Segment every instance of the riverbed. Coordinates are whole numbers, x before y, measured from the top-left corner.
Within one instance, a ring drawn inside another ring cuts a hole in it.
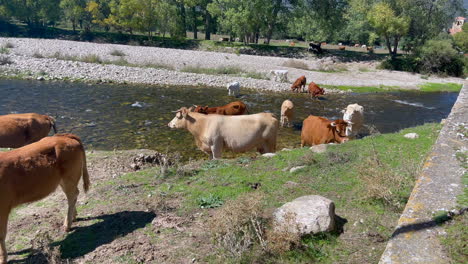
[[[428,93],[413,91],[397,92],[330,94],[318,100],[310,99],[307,94],[293,94],[289,92],[272,92],[243,89],[240,98],[227,96],[227,91],[219,88],[112,84],[95,84],[64,82],[48,82],[17,80],[0,80],[0,114],[34,112],[50,115],[56,117],[58,129],[60,133],[71,132],[80,136],[88,149],[106,150],[147,148],[163,152],[180,152],[184,159],[208,157],[196,148],[193,138],[186,130],[170,130],[167,124],[175,115],[171,112],[183,106],[200,105],[216,106],[239,100],[247,104],[249,113],[254,113],[267,111],[275,113],[279,118],[281,102],[286,99],[290,99],[295,103],[296,113],[293,128],[280,128],[278,140],[278,149],[299,147],[300,143],[300,129],[302,121],[310,114],[327,117],[331,119],[342,118],[341,112],[348,104],[357,103],[365,108],[365,123],[370,129],[365,133],[388,133],[429,122],[438,122],[447,117],[459,93],[439,92]],[[233,153],[225,153],[222,157],[232,157]]]

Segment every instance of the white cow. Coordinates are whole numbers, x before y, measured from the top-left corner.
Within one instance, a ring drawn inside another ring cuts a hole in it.
[[[281,109],[281,114],[280,123],[282,127],[288,126],[289,128],[292,124],[292,122],[294,115],[294,106],[293,102],[289,100],[285,100],[282,104]]]
[[[271,78],[275,77],[274,78],[275,81],[284,82],[288,82],[288,70],[271,70],[270,73]]]
[[[272,153],[276,151],[276,142],[278,127],[278,120],[270,113],[261,113],[249,115],[230,116],[218,115],[207,115],[195,112],[190,112],[188,108],[183,107],[176,111],[176,115],[172,121],[167,125],[171,128],[187,129],[193,135],[198,148],[206,153],[214,159],[221,158],[223,148],[227,148],[235,152],[244,152],[254,148],[261,153]]]
[[[351,126],[347,126],[346,130],[346,135],[351,137],[355,137],[363,127],[364,121],[364,109],[361,105],[355,104],[351,104],[347,106],[347,107],[344,111],[343,120],[348,121],[346,122],[350,122],[353,124]]]
[[[228,84],[227,85],[228,94],[229,96],[233,96],[237,97],[239,95],[240,91],[240,83],[236,81],[237,82],[232,82]]]

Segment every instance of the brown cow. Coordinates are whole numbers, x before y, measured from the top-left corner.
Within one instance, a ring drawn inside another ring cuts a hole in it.
[[[346,46],[339,46],[338,49],[341,50],[345,50],[346,48]]]
[[[37,141],[47,136],[52,128],[54,129],[54,133],[56,133],[55,119],[49,116],[32,113],[25,113],[23,114],[12,114],[0,116],[0,147],[7,148],[18,148]]]
[[[324,89],[320,88],[316,83],[312,82],[311,82],[308,87],[308,93],[310,94],[311,98],[313,97],[315,98],[321,95],[324,95]]]
[[[199,106],[195,106],[192,112],[196,112],[205,114],[209,114],[230,115],[243,115],[246,111],[246,106],[243,102],[239,101],[235,101],[223,106],[215,107],[211,107],[205,106],[206,107]]]
[[[79,178],[83,178],[83,187],[85,192],[89,190],[90,183],[87,169],[85,152],[82,144],[80,138],[72,134],[58,134],[51,137],[46,137],[39,141],[17,149],[0,153],[0,264],[7,264],[7,255],[5,241],[7,230],[7,226],[8,216],[12,209],[22,204],[36,201],[46,197],[51,193],[55,191],[59,184],[67,196],[68,204],[68,212],[64,222],[64,230],[69,231],[73,220],[76,218],[76,203],[79,192],[78,187]]]
[[[331,143],[341,143],[345,142],[349,140],[346,127],[352,123],[339,119],[332,121],[322,117],[315,116],[309,115],[309,117],[304,120],[301,135],[301,148],[305,145],[315,145]]]
[[[306,85],[306,78],[303,74],[303,76],[301,76],[295,81],[291,87],[292,92],[296,91],[298,92],[302,92]]]

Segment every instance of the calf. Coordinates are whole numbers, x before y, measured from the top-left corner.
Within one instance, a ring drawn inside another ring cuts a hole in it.
[[[292,122],[294,115],[294,106],[293,102],[289,100],[285,100],[282,104],[281,109],[281,114],[280,123],[282,127],[288,126],[289,128],[292,124]]]
[[[308,93],[310,94],[311,98],[316,98],[321,95],[324,95],[324,89],[320,88],[316,83],[312,82],[311,82],[308,87]]]
[[[81,177],[83,180],[83,187],[85,192],[88,191],[90,184],[86,163],[85,151],[80,139],[76,136],[72,134],[58,134],[54,136],[43,138],[42,140],[14,150],[0,153],[0,264],[7,264],[7,255],[5,242],[7,231],[7,224],[8,216],[13,208],[25,203],[33,202],[46,197],[56,189],[59,184],[65,193],[68,201],[68,212],[63,225],[65,231],[69,231],[73,220],[76,218],[76,203],[79,192],[77,185]]]
[[[223,106],[216,107],[212,107],[204,106],[206,107],[199,106],[195,106],[195,108],[191,111],[205,114],[209,114],[230,115],[243,115],[246,111],[246,106],[243,102],[239,101],[235,101]]]
[[[314,116],[311,115],[303,121],[303,125],[301,133],[301,147],[308,145],[315,145],[331,143],[341,143],[345,142],[349,140],[346,128],[351,123],[340,119],[333,121],[327,119],[322,117]]]
[[[270,113],[261,113],[249,115],[232,116],[216,115],[207,115],[189,111],[187,108],[183,107],[176,111],[176,117],[167,125],[171,128],[186,129],[193,135],[197,146],[211,157],[217,159],[221,158],[223,148],[228,148],[235,152],[244,152],[254,148],[261,153],[268,153],[276,151],[276,142],[278,127],[278,120]]]
[[[291,87],[292,92],[293,91],[302,92],[306,85],[306,78],[303,74],[303,76],[301,76],[295,81]]]
[[[229,96],[233,96],[237,97],[239,95],[240,91],[240,83],[236,81],[237,82],[232,82],[228,84],[227,85],[228,94]]]
[[[51,128],[53,128],[55,133],[56,133],[55,119],[49,116],[32,113],[27,113],[23,114],[12,114],[0,116],[0,147],[7,148],[18,148],[37,141],[45,137],[49,134]]]
[[[270,76],[273,77],[274,77],[274,81],[285,82],[289,81],[288,80],[288,70],[271,70],[270,72]]]

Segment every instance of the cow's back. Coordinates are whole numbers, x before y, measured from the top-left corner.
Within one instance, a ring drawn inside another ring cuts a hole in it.
[[[235,151],[245,151],[264,142],[276,141],[277,132],[279,124],[277,119],[270,113],[259,113],[257,114],[247,115],[229,116],[213,115],[208,117],[207,128],[206,132],[208,133],[210,138],[216,138],[221,137],[226,147]]]
[[[66,134],[59,134],[54,136],[44,138],[39,141],[11,151],[0,153],[0,198],[4,201],[10,200],[13,207],[20,204],[38,200],[46,196],[55,190],[62,176],[71,172],[81,173],[81,168],[84,156],[84,150],[77,136]]]
[[[37,141],[45,137],[49,134],[52,123],[51,118],[47,116],[34,113],[26,113],[24,114],[12,114],[0,116],[0,147],[6,147],[17,148]]]

